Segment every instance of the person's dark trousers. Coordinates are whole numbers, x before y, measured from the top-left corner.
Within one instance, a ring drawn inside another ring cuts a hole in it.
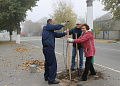
[[[49,80],[47,81],[50,82],[55,81],[57,69],[57,65],[55,53],[53,48],[51,47],[43,47],[43,51],[45,58],[45,71],[44,76],[45,80]]]
[[[90,57],[86,57],[85,68],[84,72],[82,76],[83,81],[84,80],[87,80],[87,76],[89,71],[89,69],[92,75],[96,75],[96,73],[94,69],[93,65],[91,61],[92,60],[92,56]]]
[[[71,65],[71,69],[74,69],[75,67],[75,63],[76,51],[76,47],[73,47],[72,52],[72,58]],[[79,48],[79,55],[80,59],[79,64],[79,69],[82,69],[83,67],[83,48],[81,48],[83,47]]]

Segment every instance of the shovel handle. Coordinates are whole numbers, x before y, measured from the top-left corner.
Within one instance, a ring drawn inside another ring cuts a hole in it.
[[[68,57],[69,67],[69,71],[70,81],[71,79],[71,71],[70,64],[71,66],[70,59],[70,53],[69,42],[67,42],[68,50]],[[67,34],[67,38],[69,38],[69,31]],[[67,29],[68,31],[70,30],[68,29]]]
[[[79,66],[78,61],[78,44],[76,42],[76,50],[77,62],[77,70]],[[75,34],[76,36],[76,40],[77,38],[77,33]]]

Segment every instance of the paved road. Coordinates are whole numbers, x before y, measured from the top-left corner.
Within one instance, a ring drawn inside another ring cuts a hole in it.
[[[95,69],[102,71],[105,75],[104,77],[106,77],[109,79],[105,80],[101,80],[95,81],[88,83],[82,83],[82,86],[104,86],[105,83],[105,86],[119,86],[120,84],[120,61],[119,63],[120,59],[120,44],[115,44],[105,43],[95,42],[96,51],[95,60]],[[63,55],[62,57],[63,51],[63,39],[56,39],[56,47],[55,52],[56,50],[56,55],[58,58],[58,71],[60,71],[64,69],[64,65],[63,67],[64,62]],[[21,38],[21,42],[24,43],[26,43],[34,46],[35,47],[42,48],[41,37],[23,37],[25,38]],[[66,46],[67,44],[65,40],[64,45],[64,54],[67,54],[65,53],[66,51]],[[70,52],[72,52],[72,44],[70,44]],[[80,83],[81,85],[81,82]]]
[[[119,72],[120,70],[120,66],[119,68],[120,64],[120,44],[116,44],[104,43],[95,42],[96,52],[95,59],[95,63],[98,64],[114,69],[118,70]],[[21,41],[27,43],[31,44],[32,45],[38,46],[42,48],[41,37],[29,37],[27,38],[21,38]],[[56,39],[56,47],[55,51],[59,54],[63,54],[63,39]],[[66,46],[67,44],[65,38],[64,41],[65,39],[64,46],[64,54],[66,54]],[[72,52],[72,44],[70,44],[70,52]]]
[[[101,71],[104,71],[104,74],[107,76],[104,76],[110,78],[106,80],[108,81],[106,81],[104,80],[96,82],[91,82],[91,84],[88,83],[83,84],[81,85],[84,86],[88,86],[88,85],[89,84],[89,86],[97,86],[95,85],[102,86],[104,85],[102,84],[106,84],[106,86],[119,86],[120,82],[120,66],[119,68],[120,64],[120,44],[116,44],[106,43],[95,42],[96,51],[95,60],[95,69],[97,69]],[[63,60],[64,61],[62,54],[63,56],[63,39],[56,39],[55,46],[56,46],[55,50],[56,52],[56,56],[57,56],[62,58],[60,62],[60,64],[64,64]],[[32,44],[30,45],[35,45],[37,48],[37,46],[42,48],[41,37],[29,37],[27,38],[21,38],[21,41],[27,43]],[[66,48],[67,42],[66,44],[66,40],[64,37],[64,54],[66,54]],[[63,68],[65,68],[59,65],[58,70],[59,72],[61,68],[62,71]],[[70,44],[70,52],[72,52],[72,44]],[[109,76],[111,77],[108,77]]]

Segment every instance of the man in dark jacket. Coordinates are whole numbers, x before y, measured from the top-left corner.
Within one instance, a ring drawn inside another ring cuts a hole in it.
[[[76,23],[76,27],[70,30],[69,32],[70,36],[72,34],[73,39],[76,39],[76,35],[75,35],[77,32],[77,38],[79,38],[80,37],[82,32],[81,29],[81,21],[77,21]],[[79,60],[80,58],[79,62],[79,66],[80,72],[84,71],[82,70],[83,64],[83,48],[81,44],[79,42],[77,45],[78,45],[79,55],[80,56]],[[76,47],[76,43],[73,43],[72,56],[72,61],[71,70],[74,70],[75,64],[76,51]]]
[[[55,37],[59,38],[64,36],[66,35],[68,31],[61,33],[57,33],[53,31],[58,30],[59,30],[67,24],[64,24],[54,25],[54,21],[52,19],[48,19],[47,21],[47,25],[43,27],[42,38],[43,49],[43,53],[45,57],[45,71],[44,75],[45,81],[48,81],[48,84],[58,84],[59,82],[60,81],[56,81],[55,78],[56,78],[57,66],[56,58],[54,50],[55,48]]]

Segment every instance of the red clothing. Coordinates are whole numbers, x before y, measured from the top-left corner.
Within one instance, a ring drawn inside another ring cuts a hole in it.
[[[77,39],[74,39],[74,43],[81,43],[82,44],[85,55],[85,57],[88,57],[96,55],[95,54],[95,49],[93,37],[92,31],[88,31],[84,33]]]

